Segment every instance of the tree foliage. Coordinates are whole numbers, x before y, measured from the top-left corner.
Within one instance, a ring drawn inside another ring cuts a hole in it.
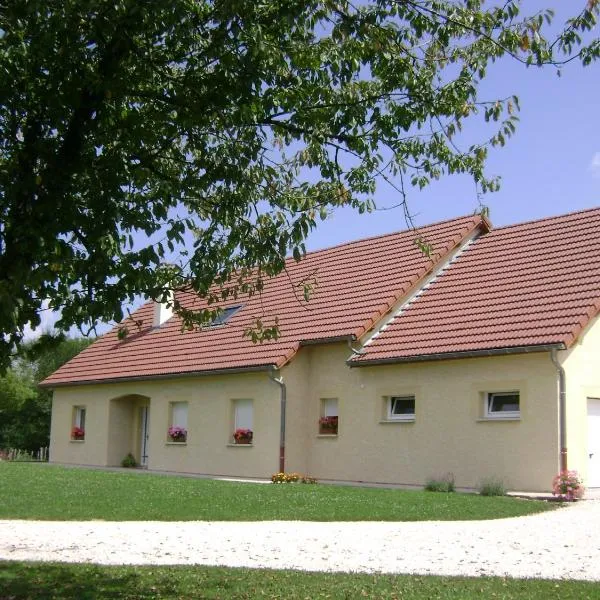
[[[63,313],[58,327],[91,326],[99,320],[122,320],[122,305],[141,293],[155,299],[166,298],[170,288],[191,287],[204,297],[223,287],[223,295],[260,289],[262,278],[281,271],[286,255],[302,256],[304,239],[319,219],[343,204],[370,211],[377,181],[388,180],[403,202],[409,186],[422,187],[445,174],[468,173],[484,193],[499,185],[483,171],[489,145],[503,145],[515,128],[518,100],[512,97],[485,103],[478,98],[478,87],[491,62],[506,56],[530,65],[560,65],[575,59],[587,64],[599,56],[598,39],[586,44],[584,35],[595,25],[599,2],[589,0],[553,42],[544,37],[551,11],[523,18],[517,0],[485,5],[483,0],[372,0],[355,4],[345,0],[175,0],[164,2],[130,0],[8,0],[0,5],[0,342],[0,362],[6,366],[11,349],[20,343],[26,322],[36,327],[43,302]],[[490,119],[496,126],[490,138],[461,148],[461,126],[466,119]],[[195,317],[175,306],[190,324]]]
[[[22,346],[19,357],[13,360],[12,365],[0,379],[0,448],[15,448],[32,451],[48,445],[49,441],[51,406],[51,392],[37,387],[40,382],[90,344],[91,339],[74,339],[61,337],[42,336],[42,340],[27,343]]]

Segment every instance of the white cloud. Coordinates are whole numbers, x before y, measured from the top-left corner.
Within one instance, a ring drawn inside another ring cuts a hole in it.
[[[40,313],[41,323],[33,330],[29,324],[27,324],[24,329],[24,338],[26,341],[33,340],[39,337],[41,334],[52,330],[55,323],[60,317],[60,313],[49,309],[47,302],[45,302]]]
[[[600,178],[600,152],[596,152],[592,158],[589,168],[592,173],[593,176],[596,177]]]

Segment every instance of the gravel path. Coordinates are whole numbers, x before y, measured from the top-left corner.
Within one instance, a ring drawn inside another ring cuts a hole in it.
[[[0,559],[81,562],[108,564],[193,564],[320,571],[347,571],[479,576],[484,575],[580,579],[600,581],[600,500],[582,502],[551,512],[525,517],[488,521],[398,523],[376,522],[345,523],[281,522],[77,522],[0,521]]]

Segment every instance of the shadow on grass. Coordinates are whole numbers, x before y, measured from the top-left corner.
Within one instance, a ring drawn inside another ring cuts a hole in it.
[[[49,599],[84,600],[116,598],[157,598],[156,589],[143,589],[143,578],[134,570],[109,570],[93,565],[79,565],[75,568],[69,564],[11,563],[0,563],[0,600],[19,599],[44,600]]]
[[[365,598],[376,600],[424,599],[431,600],[480,600],[490,598],[506,600],[598,600],[600,594],[597,582],[513,579],[500,577],[482,577],[478,578],[342,573],[317,573],[293,571],[195,566],[103,566],[80,564],[0,562],[0,600],[63,600],[120,599],[135,600],[158,599],[249,600],[262,598],[272,600],[351,600]]]

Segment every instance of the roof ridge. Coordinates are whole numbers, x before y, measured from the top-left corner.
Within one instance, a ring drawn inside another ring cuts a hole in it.
[[[491,228],[491,222],[478,214],[468,214],[427,224],[412,228],[408,228],[356,239],[309,251],[306,252],[305,256],[313,255],[351,245],[393,236],[413,231],[417,231],[455,222],[471,218],[474,220],[474,225],[477,225],[476,221],[484,223]],[[294,257],[286,257],[288,259]]]

